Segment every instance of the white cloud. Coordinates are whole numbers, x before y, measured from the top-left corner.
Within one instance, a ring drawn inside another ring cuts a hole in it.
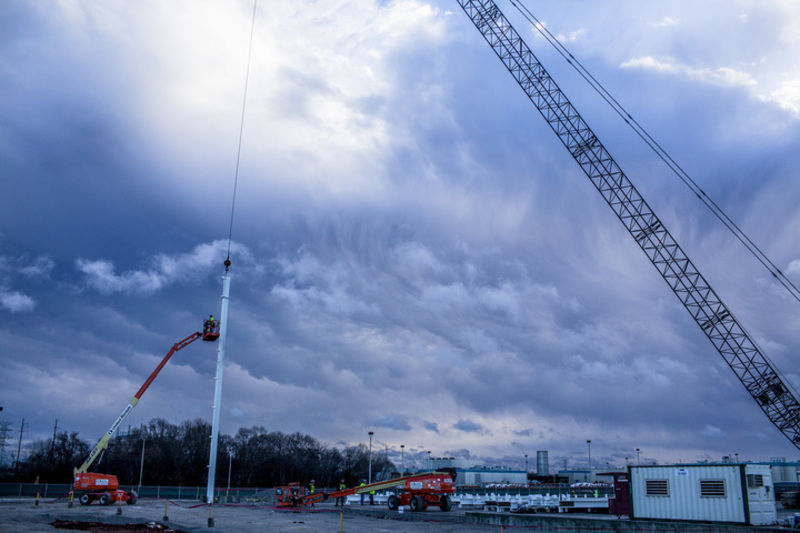
[[[798,78],[782,81],[778,88],[766,94],[758,96],[762,101],[774,103],[783,109],[788,110],[794,117],[800,117],[800,76]]]
[[[580,28],[580,29],[572,31],[566,34],[559,34],[556,36],[559,41],[564,42],[575,42],[581,39],[586,33],[586,28]]]
[[[720,437],[724,437],[725,433],[718,427],[711,425],[706,424],[700,433],[706,437],[710,437],[715,438]]]
[[[39,256],[32,261],[31,263],[25,264],[19,268],[19,273],[27,277],[34,278],[49,278],[50,275],[55,265],[54,261],[50,258],[46,256]]]
[[[380,112],[402,89],[395,81],[403,53],[421,50],[446,39],[445,14],[428,2],[417,0],[335,0],[301,10],[294,1],[262,3],[256,16],[243,149],[243,165],[257,168],[267,160],[270,172],[260,172],[249,180],[249,187],[268,186],[312,191],[313,196],[329,194],[382,194],[380,156],[410,141],[391,111]],[[127,73],[123,81],[110,74],[104,82],[118,84],[135,128],[141,132],[142,141],[167,164],[182,169],[176,173],[195,188],[217,186],[220,174],[211,171],[231,168],[233,140],[237,137],[251,20],[249,7],[205,0],[110,5],[68,2],[57,23],[70,25],[65,31],[77,42],[101,34],[108,45],[107,52],[94,52],[85,60],[108,74],[117,71],[111,66],[124,62]]]
[[[23,312],[32,311],[35,306],[35,301],[30,297],[17,291],[9,292],[0,292],[0,306],[1,306],[11,312]]]
[[[83,274],[86,285],[105,294],[122,292],[146,294],[156,292],[171,283],[197,279],[214,272],[215,267],[221,271],[227,248],[227,240],[217,240],[212,242],[198,245],[190,252],[176,255],[158,254],[150,262],[150,268],[139,270],[130,270],[117,274],[114,263],[105,259],[93,260],[78,258],[75,263],[77,270]],[[230,248],[233,259],[246,267],[252,264],[252,258],[247,247],[234,242]]]
[[[750,73],[727,67],[709,68],[701,68],[693,67],[683,64],[672,58],[659,59],[649,56],[643,56],[630,59],[621,64],[620,68],[638,68],[682,76],[687,78],[705,83],[724,86],[754,86],[756,82]]]
[[[662,28],[676,25],[679,21],[679,19],[673,17],[665,16],[661,20],[657,22],[651,23],[651,26],[658,28]]]
[[[791,261],[787,267],[785,273],[791,275],[800,275],[800,259],[796,259]]]

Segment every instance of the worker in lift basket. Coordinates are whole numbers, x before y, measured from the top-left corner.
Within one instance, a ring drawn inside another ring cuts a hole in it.
[[[211,332],[214,330],[215,326],[215,319],[212,313],[204,323],[204,333]]]

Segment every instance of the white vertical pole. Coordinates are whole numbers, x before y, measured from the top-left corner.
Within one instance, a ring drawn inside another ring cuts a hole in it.
[[[146,440],[147,439],[143,438],[142,447],[141,457],[140,468],[140,472],[138,488],[138,494],[141,495],[141,491],[143,472],[143,465],[145,449],[145,444]]]
[[[230,282],[229,274],[226,269],[226,274],[222,277],[223,285],[223,292],[221,297],[220,334],[218,341],[217,360],[217,368],[215,382],[215,391],[213,409],[212,428],[207,493],[207,501],[209,505],[213,504],[214,496],[216,465],[221,399],[225,348],[225,343],[228,319],[228,309]]]

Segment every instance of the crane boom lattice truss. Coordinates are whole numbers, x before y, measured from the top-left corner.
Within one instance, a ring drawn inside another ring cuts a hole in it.
[[[560,140],[651,262],[769,419],[796,447],[800,448],[800,403],[775,368],[701,274],[584,120],[493,0],[456,0]]]

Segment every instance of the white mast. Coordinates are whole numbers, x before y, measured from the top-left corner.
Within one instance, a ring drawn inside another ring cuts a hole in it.
[[[230,261],[226,259],[226,271],[222,278],[223,284],[223,290],[221,298],[220,331],[220,336],[218,340],[217,363],[213,411],[209,466],[207,493],[207,501],[210,506],[214,501],[215,478],[219,428],[222,387],[226,335],[228,320],[228,311],[230,280],[228,269]]]

